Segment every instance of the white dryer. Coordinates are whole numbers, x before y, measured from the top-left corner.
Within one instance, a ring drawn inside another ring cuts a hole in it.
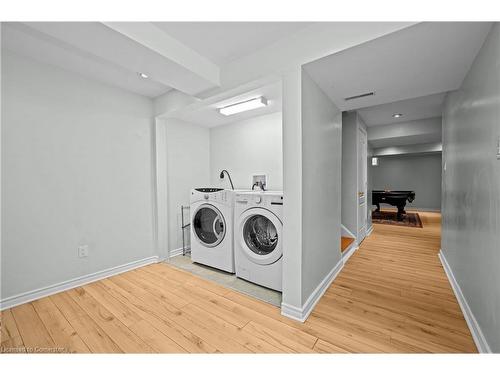
[[[234,244],[235,256],[236,276],[271,289],[282,291],[282,285],[283,225],[283,192],[255,192],[253,193],[235,193],[235,208],[234,212],[235,222]]]
[[[191,260],[198,263],[206,265],[232,273],[235,273],[235,267],[233,245],[233,223],[234,193],[228,190],[216,188],[199,188],[191,190],[190,210],[191,212]]]

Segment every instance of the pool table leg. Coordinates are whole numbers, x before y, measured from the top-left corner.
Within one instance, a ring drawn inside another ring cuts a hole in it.
[[[404,210],[404,206],[396,206],[398,207],[397,218],[398,220],[402,220],[404,214],[406,214],[406,211]]]

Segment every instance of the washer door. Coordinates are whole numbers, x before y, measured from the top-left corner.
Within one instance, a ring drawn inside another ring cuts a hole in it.
[[[241,247],[242,251],[247,258],[253,262],[265,265],[274,263],[282,257],[282,223],[273,213],[265,209],[259,208],[251,208],[243,213],[240,217],[239,224],[239,234]]]
[[[196,211],[193,216],[192,223],[191,223],[195,236],[200,243],[207,247],[215,247],[224,239],[226,232],[226,224],[223,216],[219,210],[215,206],[208,204],[202,204]]]

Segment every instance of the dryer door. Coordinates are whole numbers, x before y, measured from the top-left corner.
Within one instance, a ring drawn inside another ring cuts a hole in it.
[[[226,232],[226,223],[222,214],[215,206],[208,204],[202,204],[196,211],[193,216],[193,219],[191,224],[197,240],[203,245],[207,247],[215,247],[224,239]]]
[[[255,263],[264,265],[273,263],[280,259],[282,255],[282,224],[278,217],[270,211],[262,208],[251,208],[240,215],[239,226],[239,232],[240,243],[242,251],[247,258]]]

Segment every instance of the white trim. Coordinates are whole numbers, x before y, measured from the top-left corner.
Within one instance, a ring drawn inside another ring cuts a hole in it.
[[[345,236],[345,235],[347,236],[355,239],[356,237],[353,233],[346,228],[342,223],[341,225],[341,230],[342,234],[340,235]]]
[[[172,258],[181,255],[183,255],[183,249],[181,246],[180,248],[174,249],[169,251],[169,258]]]
[[[169,243],[169,235],[168,231],[169,225],[169,219],[168,214],[169,210],[168,203],[168,176],[167,169],[168,165],[167,160],[167,126],[166,121],[156,117],[154,127],[154,139],[155,157],[154,161],[155,173],[155,184],[154,188],[155,200],[155,229],[156,251],[160,258],[164,259],[169,257],[168,245]]]
[[[461,290],[460,286],[457,281],[449,264],[446,259],[445,255],[441,249],[438,255],[456,297],[466,321],[476,346],[480,353],[492,353],[492,352],[481,329],[470,308],[466,299]]]
[[[367,229],[366,237],[370,236],[372,233],[374,228],[372,224],[368,230]]]
[[[308,317],[311,313],[315,306],[319,301],[323,295],[342,269],[344,264],[342,258],[331,271],[325,277],[311,294],[301,308],[284,303],[281,304],[281,314],[287,317],[301,322],[305,322]]]
[[[348,259],[354,254],[355,250],[356,252],[359,248],[358,244],[355,240],[354,243],[353,241],[347,250],[346,250],[342,253],[342,257],[344,264],[348,261]]]
[[[2,310],[29,302],[67,290],[71,289],[93,282],[147,265],[158,262],[159,260],[158,256],[152,256],[143,259],[134,261],[121,265],[113,267],[66,281],[58,283],[31,291],[5,298],[0,301],[0,310]]]

